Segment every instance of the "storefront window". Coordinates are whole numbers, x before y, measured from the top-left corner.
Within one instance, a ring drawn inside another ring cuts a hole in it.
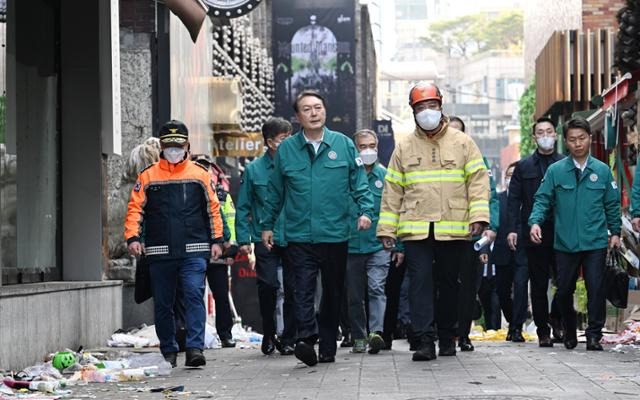
[[[0,246],[0,269],[2,273],[2,285],[59,279],[58,258],[58,221],[59,217],[58,198],[59,175],[58,160],[58,76],[56,32],[58,12],[52,1],[32,12],[32,27],[14,25],[16,12],[24,10],[11,10],[11,6],[24,7],[23,1],[7,1],[7,9],[3,10],[0,22]]]

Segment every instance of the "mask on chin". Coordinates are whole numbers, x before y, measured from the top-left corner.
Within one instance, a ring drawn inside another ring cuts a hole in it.
[[[420,128],[426,131],[432,131],[436,129],[439,125],[442,117],[442,111],[438,110],[425,109],[415,115],[416,122]]]

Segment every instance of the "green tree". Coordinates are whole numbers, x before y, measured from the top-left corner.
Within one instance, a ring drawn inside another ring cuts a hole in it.
[[[466,57],[478,53],[498,49],[521,49],[523,42],[523,16],[521,11],[510,11],[496,14],[482,13],[467,15],[447,20],[438,21],[430,24],[428,35],[420,39],[435,50],[442,53],[446,53],[452,56],[459,56]]]
[[[519,103],[520,139],[520,154],[522,158],[531,154],[535,151],[536,147],[533,142],[531,133],[534,122],[535,106],[536,102],[535,94],[536,90],[535,85],[535,79],[533,79],[531,83],[520,98]]]

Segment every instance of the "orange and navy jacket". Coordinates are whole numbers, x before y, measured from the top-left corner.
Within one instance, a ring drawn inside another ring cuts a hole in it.
[[[164,158],[141,171],[131,194],[125,224],[125,238],[128,244],[136,241],[145,242],[145,255],[160,259],[167,259],[201,257],[209,259],[211,243],[223,243],[223,222],[221,216],[220,207],[211,175],[208,170],[189,160],[176,164],[169,163]]]

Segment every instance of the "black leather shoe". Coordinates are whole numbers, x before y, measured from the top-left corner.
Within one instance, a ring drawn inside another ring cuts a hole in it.
[[[439,340],[439,349],[438,356],[455,356],[456,352],[455,341],[453,340]],[[468,338],[466,338],[467,343],[461,345],[462,351],[473,351],[473,346]],[[470,346],[471,350],[464,350],[464,345]],[[460,339],[461,343],[464,339]]]
[[[295,346],[294,353],[295,357],[301,361],[308,366],[313,366],[318,363],[318,359],[315,350],[313,346],[303,341],[299,341]]]
[[[335,362],[335,356],[327,355],[320,354],[318,360],[319,363],[331,363]]]
[[[294,355],[294,347],[290,345],[283,345],[281,349],[279,349],[280,354],[284,356]]]
[[[460,346],[461,351],[466,352],[474,351],[474,347],[472,343],[468,337],[461,337],[458,342],[459,348]],[[450,355],[455,355],[455,345],[451,347],[453,347],[453,354]],[[444,355],[442,353],[442,346],[440,349],[440,355]]]
[[[588,338],[587,340],[586,349],[590,351],[603,351],[603,347],[600,343],[600,340],[595,338]]]
[[[276,349],[276,347],[272,337],[267,336],[263,336],[262,342],[261,345],[261,350],[264,355],[269,355],[273,353]]]
[[[513,331],[511,330],[509,330],[506,336],[505,341],[512,341],[513,337]]]
[[[553,343],[551,337],[547,335],[542,335],[544,336],[539,336],[539,347],[553,347]]]
[[[173,352],[171,353],[169,353],[163,354],[164,359],[171,364],[172,368],[178,367],[177,366],[177,353]]]
[[[420,345],[418,350],[413,353],[412,360],[415,361],[430,361],[436,359],[435,344],[433,343],[424,343]]]
[[[564,344],[565,348],[570,350],[575,348],[577,346],[577,342],[578,343],[576,338],[569,338],[565,337],[564,340]]]
[[[206,365],[206,360],[201,349],[186,349],[186,357],[185,366],[192,367],[197,367]]]
[[[514,329],[512,336],[512,342],[517,343],[521,343],[525,342],[525,339],[523,335],[522,336],[522,331],[519,329]]]
[[[236,342],[231,338],[224,338],[226,339],[221,339],[221,346],[224,348],[235,348],[236,346]]]
[[[346,348],[353,347],[354,343],[349,332],[347,334],[343,336],[343,340],[341,341],[340,346],[342,348]]]

